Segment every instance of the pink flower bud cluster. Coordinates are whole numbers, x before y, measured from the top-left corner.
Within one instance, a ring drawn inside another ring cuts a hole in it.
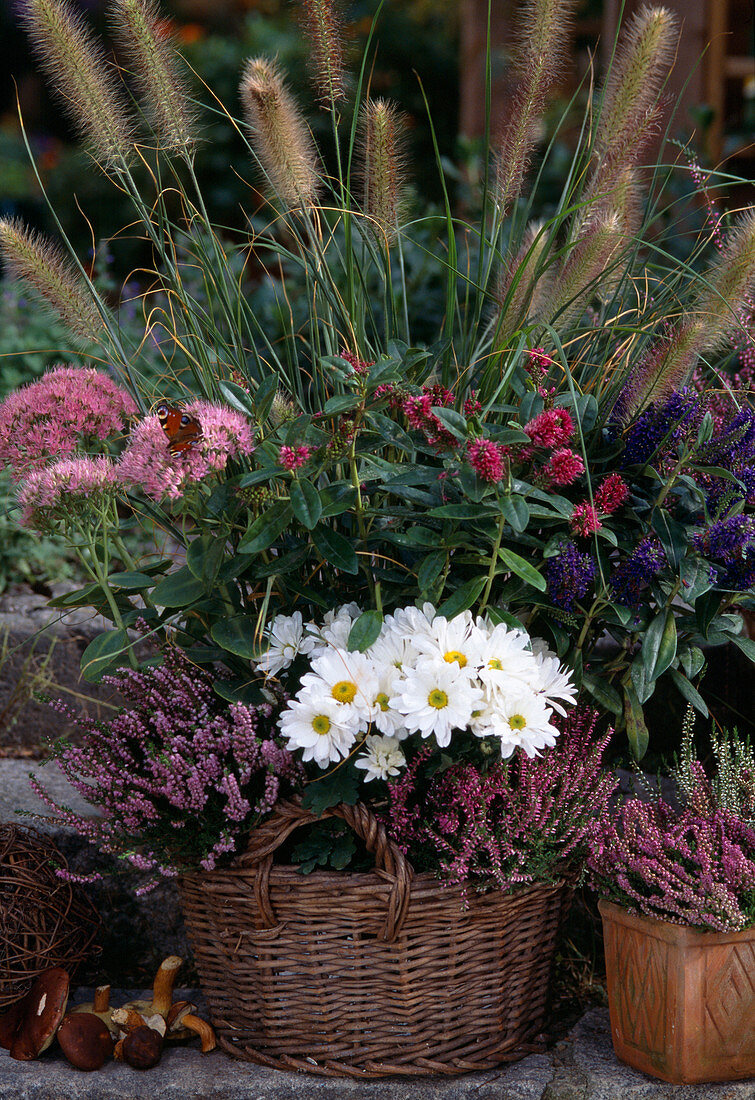
[[[209,475],[224,470],[230,458],[251,454],[255,448],[249,418],[229,407],[196,400],[187,406],[185,411],[199,421],[203,435],[179,454],[171,454],[166,436],[156,414],[147,415],[135,427],[119,463],[119,476],[126,489],[140,491],[155,500],[179,500],[192,484],[202,481]]]
[[[91,449],[111,436],[122,432],[129,417],[136,413],[137,408],[130,395],[103,372],[94,369],[59,365],[37,381],[24,386],[8,395],[0,404],[0,464],[8,465],[16,479],[27,471],[40,469],[52,459],[64,458]]]
[[[199,867],[211,869],[220,857],[238,850],[252,827],[273,808],[279,797],[299,786],[301,768],[276,736],[272,707],[224,703],[213,690],[211,676],[193,666],[179,649],[167,649],[163,666],[137,671],[127,669],[105,678],[129,704],[112,718],[102,722],[76,718],[84,733],[79,743],[61,745],[52,752],[67,779],[102,816],[82,816],[57,805],[36,779],[31,782],[38,795],[55,811],[57,821],[73,829],[105,851],[129,860],[136,867],[164,875]],[[56,708],[71,716],[63,704]]]
[[[625,907],[663,920],[718,931],[736,931],[755,923],[755,830],[732,812],[716,806],[702,768],[698,766],[698,789],[686,806],[678,810],[659,798],[651,802],[629,799],[611,813],[604,814],[589,865],[594,887]]]
[[[410,857],[415,867],[436,871],[448,882],[466,887],[511,889],[515,884],[576,877],[583,868],[618,782],[601,764],[612,730],[597,739],[594,735],[597,713],[583,708],[570,715],[555,746],[532,758],[518,751],[511,761],[480,770],[474,764],[457,764],[427,780],[422,771],[430,750],[421,750],[398,781],[389,786],[390,798],[387,819],[392,838]]]
[[[340,353],[340,357],[350,364],[355,374],[362,377],[366,376],[370,367],[374,365],[374,361],[365,361],[360,359],[356,354],[343,349]]]
[[[313,448],[308,445],[290,446],[284,445],[280,448],[278,461],[283,468],[289,471],[295,470],[304,465],[311,455]]]

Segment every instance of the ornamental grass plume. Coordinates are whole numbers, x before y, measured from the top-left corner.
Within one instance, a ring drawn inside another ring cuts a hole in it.
[[[397,107],[382,98],[365,102],[360,114],[360,169],[364,191],[363,207],[368,227],[389,246],[397,236],[406,191],[405,168],[403,151],[405,135],[405,123]]]
[[[211,474],[224,470],[229,459],[253,453],[254,447],[252,429],[248,418],[232,409],[202,401],[196,401],[186,406],[186,412],[198,420],[202,430],[202,436],[183,452],[171,455],[166,437],[156,414],[147,415],[136,425],[120,458],[118,468],[121,480],[126,488],[143,492],[154,500],[179,500],[191,485],[202,481]]]
[[[84,344],[95,343],[102,339],[104,323],[91,295],[78,270],[66,259],[58,246],[47,238],[23,225],[19,219],[0,219],[0,250],[10,276],[23,282],[40,295],[43,301],[72,335]]]
[[[180,59],[172,36],[165,19],[161,17],[155,0],[111,0],[110,13],[117,40],[129,61],[140,103],[152,128],[159,140],[161,149],[187,157],[194,151],[197,139],[197,113],[190,101],[187,82],[179,68]]]
[[[555,277],[548,293],[544,294],[537,314],[541,320],[552,323],[565,332],[582,315],[591,298],[611,292],[607,279],[626,244],[626,233],[619,214],[613,210],[599,210],[585,221],[580,231],[580,235]],[[614,285],[619,270],[610,284]]]
[[[308,127],[285,83],[276,64],[259,56],[248,60],[241,80],[240,93],[248,124],[252,133],[253,145],[273,191],[291,210],[312,205],[315,201],[318,189],[318,158]]]
[[[520,29],[517,37],[520,44],[520,53],[514,64],[514,88],[506,122],[503,127],[496,153],[496,185],[495,196],[500,216],[504,216],[519,195],[537,139],[540,117],[546,104],[549,93],[560,77],[564,65],[574,4],[573,0],[529,0],[522,12]]]
[[[65,110],[72,119],[93,156],[106,167],[124,167],[133,157],[134,122],[128,112],[112,66],[80,16],[67,0],[20,0],[21,19],[29,33],[36,52]]]
[[[555,270],[553,266],[545,267],[551,245],[548,232],[544,231],[544,223],[538,220],[528,223],[519,249],[512,261],[505,260],[500,267],[494,290],[494,297],[498,311],[497,326],[499,340],[520,329],[531,315],[540,313],[546,298],[552,293]]]
[[[165,648],[163,665],[138,671],[124,670],[103,678],[127,703],[114,717],[102,722],[73,713],[61,702],[52,705],[78,723],[83,734],[77,743],[58,742],[51,757],[79,793],[101,816],[79,815],[57,804],[37,779],[30,781],[37,794],[55,813],[55,819],[102,849],[140,869],[167,876],[198,869],[212,870],[220,860],[241,849],[250,831],[281,797],[299,785],[302,771],[274,733],[271,706],[228,705],[214,692],[212,676],[192,665],[179,649]]]
[[[612,730],[596,739],[597,712],[582,708],[568,719],[555,746],[532,758],[519,750],[509,763],[494,764],[485,771],[472,764],[456,764],[423,782],[428,750],[420,751],[401,778],[389,785],[389,804],[386,817],[392,839],[408,854],[414,867],[433,870],[449,883],[484,890],[492,887],[505,891],[522,883],[574,880],[580,876],[618,780],[601,765]]]
[[[137,412],[136,406],[130,395],[103,372],[90,368],[58,366],[37,380],[9,394],[0,405],[0,462],[8,466],[16,480],[28,471],[42,468],[54,458],[63,458],[104,443],[110,437],[122,433],[129,417]]]
[[[701,355],[725,348],[733,333],[741,327],[741,313],[748,304],[755,282],[755,211],[751,210],[736,222],[716,260],[701,277],[691,305],[646,351],[619,392],[611,415],[614,423],[623,424],[636,419],[649,405],[664,400],[685,385]]]
[[[323,106],[329,107],[342,101],[345,97],[344,45],[342,19],[335,0],[301,0],[300,12],[305,34],[311,46],[310,55],[310,69],[314,87],[319,100]]]

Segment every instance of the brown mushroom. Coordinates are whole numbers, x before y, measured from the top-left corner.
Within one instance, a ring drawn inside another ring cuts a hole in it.
[[[16,1030],[10,1049],[10,1057],[19,1060],[32,1060],[48,1048],[65,1013],[69,990],[69,978],[67,972],[61,968],[52,968],[40,974],[22,1003],[21,1018]]]
[[[156,1014],[166,1018],[173,1002],[173,989],[178,971],[184,961],[179,956],[168,956],[161,964],[153,982],[152,1001],[142,1000],[137,1000],[129,1002],[122,1007],[139,1013],[146,1019]]]
[[[0,1017],[0,1047],[6,1049],[10,1049],[17,1030],[21,1020],[22,1014],[23,998],[10,1006]]]
[[[103,985],[96,988],[93,1001],[78,1005],[70,1010],[74,1013],[91,1013],[97,1016],[105,1025],[114,1039],[118,1036],[118,1029],[112,1020],[113,1009],[109,1005],[110,985]]]
[[[180,1040],[189,1038],[196,1034],[200,1037],[202,1053],[207,1053],[217,1046],[215,1034],[211,1025],[195,1015],[196,1011],[196,1006],[186,1001],[181,1002],[174,1002],[166,1018],[167,1028],[167,1041]]]
[[[76,1068],[87,1071],[99,1070],[113,1051],[113,1040],[107,1026],[99,1016],[93,1013],[77,1011],[66,1015],[59,1027],[57,1035],[59,1044],[66,1057]]]
[[[122,1056],[124,1061],[134,1068],[144,1070],[152,1068],[158,1064],[161,1058],[163,1042],[162,1036],[152,1028],[144,1025],[128,1032],[122,1043]]]

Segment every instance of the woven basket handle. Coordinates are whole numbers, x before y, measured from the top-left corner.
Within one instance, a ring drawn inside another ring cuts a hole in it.
[[[256,866],[255,894],[264,923],[264,927],[273,928],[279,923],[272,908],[269,892],[269,879],[274,853],[298,827],[329,817],[341,818],[363,841],[367,849],[376,856],[376,873],[392,882],[386,921],[381,937],[385,942],[393,942],[401,931],[408,907],[413,872],[403,853],[388,837],[384,826],[366,805],[361,803],[354,806],[339,804],[318,815],[304,808],[299,801],[282,801],[277,804],[271,817],[252,833],[247,851],[240,858],[239,862],[244,866]]]

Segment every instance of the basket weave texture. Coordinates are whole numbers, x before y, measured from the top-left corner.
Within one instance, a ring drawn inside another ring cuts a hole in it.
[[[443,885],[431,874],[416,874],[367,806],[338,806],[324,814],[345,820],[376,855],[376,871],[362,874],[316,871],[304,876],[292,867],[272,865],[273,853],[296,827],[318,819],[295,802],[286,802],[253,834],[251,847],[232,868],[185,877],[180,882],[187,926],[203,988],[222,1049],[239,1058],[274,1067],[338,1076],[367,1077],[468,1073],[490,1068],[523,1055],[543,1024],[555,937],[570,896],[565,885],[527,887],[509,896],[496,891],[468,896],[466,909],[460,889]]]

